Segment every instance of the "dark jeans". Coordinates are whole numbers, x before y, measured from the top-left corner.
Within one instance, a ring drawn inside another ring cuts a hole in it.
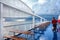
[[[57,24],[53,24],[53,32],[55,29],[55,32],[57,28]]]

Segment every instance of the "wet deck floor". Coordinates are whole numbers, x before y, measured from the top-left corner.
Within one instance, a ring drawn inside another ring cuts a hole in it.
[[[52,29],[52,24],[50,24],[45,31],[42,31],[44,32],[40,34],[39,32],[41,31],[38,31],[38,32],[33,35],[35,35],[35,39],[31,37],[28,37],[28,40],[56,40],[60,40],[60,32],[53,32]],[[18,35],[18,37],[25,37],[26,39],[26,36],[23,36],[26,34],[20,34],[22,35]],[[33,39],[31,39],[31,38],[32,38]]]

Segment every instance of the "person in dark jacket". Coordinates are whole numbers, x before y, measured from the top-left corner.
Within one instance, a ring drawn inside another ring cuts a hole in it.
[[[57,29],[57,19],[56,21],[55,17],[53,17],[52,22],[53,27],[53,31],[56,31]]]

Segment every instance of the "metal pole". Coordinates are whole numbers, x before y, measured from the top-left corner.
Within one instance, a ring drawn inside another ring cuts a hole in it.
[[[41,23],[42,21],[42,17],[40,21]]]
[[[35,16],[33,16],[33,29],[35,25]]]
[[[35,24],[35,17],[33,14],[33,27],[31,28],[34,28]],[[33,13],[34,14],[34,11],[32,11]]]
[[[4,40],[3,37],[3,5],[0,1],[0,6],[1,14],[0,12],[1,16],[1,30],[0,28],[1,32],[0,37],[1,35],[0,40]]]

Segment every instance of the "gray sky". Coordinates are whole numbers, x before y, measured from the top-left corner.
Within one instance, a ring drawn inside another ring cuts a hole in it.
[[[56,15],[60,14],[60,0],[21,0],[24,2],[37,14],[52,14]]]

